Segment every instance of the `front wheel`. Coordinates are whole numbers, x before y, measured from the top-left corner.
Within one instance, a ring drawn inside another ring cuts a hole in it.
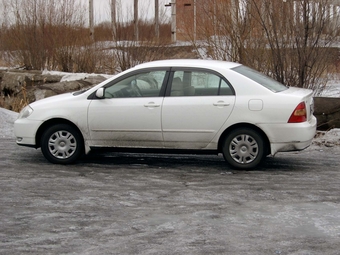
[[[84,145],[82,137],[77,129],[69,125],[65,124],[57,124],[46,129],[42,136],[41,141],[41,148],[42,152],[46,159],[52,163],[61,164],[70,164],[75,162],[82,154],[84,150]]]
[[[244,169],[242,170],[252,169],[259,165],[262,161],[265,155],[265,145],[263,137],[259,133],[252,129],[248,128],[237,128],[239,129],[232,130],[229,135],[225,139],[223,145],[222,152],[225,159],[231,166],[237,169]]]

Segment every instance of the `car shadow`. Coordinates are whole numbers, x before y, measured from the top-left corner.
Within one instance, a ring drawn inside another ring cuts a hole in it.
[[[129,153],[121,153],[113,152],[115,153],[92,152],[77,162],[77,164],[86,165],[90,164],[95,165],[108,166],[112,165],[130,168],[162,168],[187,169],[199,169],[211,171],[223,171],[235,173],[241,173],[259,171],[293,171],[302,170],[304,163],[297,158],[290,157],[289,159],[282,157],[267,157],[259,167],[249,170],[239,170],[231,168],[225,161],[222,155],[190,155],[168,154],[151,154]]]
[[[58,169],[79,169],[83,168],[90,169],[116,169],[120,168],[131,169],[144,169],[148,168],[157,169],[177,169],[181,171],[200,171],[238,174],[261,171],[270,172],[282,172],[306,171],[315,163],[311,162],[309,158],[292,155],[281,154],[280,156],[272,157],[267,157],[265,161],[257,168],[250,170],[237,170],[230,167],[225,161],[222,155],[191,155],[175,154],[131,153],[109,152],[93,152],[83,157],[74,164],[70,165],[57,165],[49,163],[43,156],[39,150],[34,150],[21,148],[10,155],[26,167],[33,167],[39,165],[38,167]]]

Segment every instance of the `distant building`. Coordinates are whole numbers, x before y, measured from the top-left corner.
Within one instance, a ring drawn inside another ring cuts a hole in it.
[[[328,8],[323,9],[323,15],[328,15],[333,22],[329,24],[335,26],[340,26],[339,22],[340,8],[340,0],[310,0],[306,7],[303,6],[304,1],[294,0],[218,0],[176,0],[176,36],[178,41],[192,41],[209,38],[209,36],[218,35],[220,29],[226,28],[243,20],[249,15],[256,13],[266,21],[268,14],[276,16],[284,24],[280,24],[282,27],[282,33],[287,33],[285,22],[287,23],[292,21],[299,23],[304,18],[302,14],[304,8],[308,8],[308,12],[311,14],[310,18],[320,15],[322,5],[327,1]],[[252,27],[252,33],[256,36],[260,28],[253,24],[247,24]]]

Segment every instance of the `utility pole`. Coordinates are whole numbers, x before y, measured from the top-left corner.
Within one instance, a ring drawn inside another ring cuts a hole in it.
[[[117,39],[117,32],[116,15],[116,0],[111,0],[111,22],[113,38],[113,41],[116,41]]]
[[[196,42],[197,36],[197,11],[196,0],[194,0],[194,19],[193,21],[194,25],[193,23],[194,29],[194,42]]]
[[[213,26],[215,38],[216,38],[217,32],[217,9],[216,0],[214,0],[213,3],[214,7],[213,5]]]
[[[158,40],[160,35],[159,32],[159,0],[155,0],[155,35]]]
[[[172,42],[176,42],[177,38],[176,37],[177,28],[176,23],[176,0],[172,0],[171,5],[171,24],[172,38]]]
[[[177,38],[176,37],[176,6],[176,0],[171,0],[171,2],[170,3],[165,5],[167,7],[171,7],[171,36],[172,42],[176,42]]]
[[[135,41],[138,41],[139,39],[138,21],[138,0],[134,0],[134,37]]]
[[[93,0],[89,0],[89,20],[90,36],[91,40],[94,41],[94,13],[93,4]]]

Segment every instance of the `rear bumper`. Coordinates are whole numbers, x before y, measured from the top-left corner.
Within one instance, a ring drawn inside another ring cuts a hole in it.
[[[270,143],[270,150],[272,155],[274,155],[278,152],[296,151],[305,149],[311,144],[316,132],[317,122],[316,118],[313,116],[308,122],[298,123],[272,124],[267,124],[259,125],[260,128],[266,133]]]
[[[274,155],[278,152],[284,152],[295,151],[299,151],[304,149],[310,146],[312,142],[312,138],[311,140],[304,142],[297,142],[279,143],[272,143],[271,146],[271,154]]]

